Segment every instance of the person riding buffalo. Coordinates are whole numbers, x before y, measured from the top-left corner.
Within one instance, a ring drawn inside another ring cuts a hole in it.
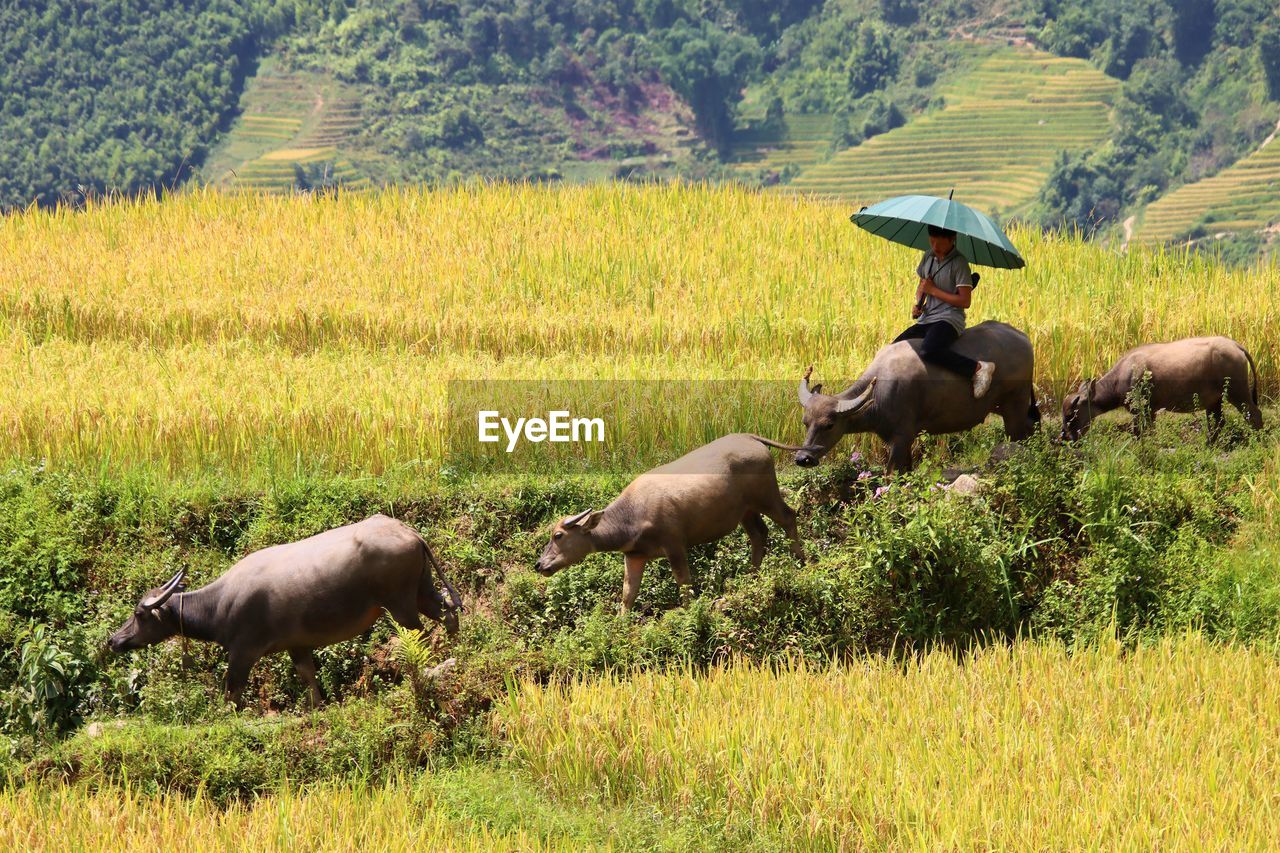
[[[972,379],[974,398],[982,398],[990,388],[996,364],[990,361],[977,361],[951,350],[951,346],[965,329],[965,311],[970,307],[975,281],[968,262],[956,247],[956,231],[929,225],[928,230],[931,251],[925,252],[916,270],[919,281],[912,315],[917,321],[895,338],[894,342],[919,338],[924,339],[919,351],[922,360]]]

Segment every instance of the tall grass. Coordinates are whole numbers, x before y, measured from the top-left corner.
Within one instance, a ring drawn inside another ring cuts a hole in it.
[[[700,813],[734,828],[778,828],[799,847],[947,849],[1151,849],[1159,847],[1266,849],[1273,846],[1280,805],[1274,782],[1280,766],[1280,730],[1273,721],[1280,704],[1280,664],[1273,655],[1186,636],[1124,652],[1107,644],[1070,651],[1059,645],[1024,642],[962,656],[937,651],[901,664],[879,657],[827,670],[738,666],[702,675],[647,673],[557,687],[524,684],[501,716],[519,759],[535,776],[565,796],[605,795],[621,802],[636,799],[663,809]]]
[[[329,468],[375,470],[442,455],[449,379],[599,378],[780,379],[790,385],[809,362],[833,382],[855,376],[878,348],[907,323],[916,253],[859,232],[843,206],[734,188],[678,185],[564,187],[473,185],[443,191],[401,190],[321,199],[198,192],[175,197],[94,205],[85,211],[37,211],[0,220],[0,429],[0,452],[69,461],[160,461],[179,467],[204,462],[243,469],[303,458]],[[1278,355],[1272,329],[1280,309],[1274,289],[1257,286],[1270,271],[1232,271],[1175,251],[1138,249],[1124,256],[1078,240],[1014,228],[1011,235],[1029,261],[1025,272],[985,270],[970,319],[999,318],[1025,329],[1035,342],[1041,388],[1054,395],[1082,375],[1100,373],[1123,350],[1140,342],[1206,333],[1232,334],[1253,350],[1269,391]],[[795,438],[799,422],[789,393],[759,414],[776,436]],[[694,444],[689,427],[668,428],[660,411],[645,429],[675,444]]]

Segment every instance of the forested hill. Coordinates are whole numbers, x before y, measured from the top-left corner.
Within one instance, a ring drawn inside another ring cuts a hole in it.
[[[0,13],[0,209],[53,204],[88,192],[162,190],[195,180],[266,190],[339,183],[440,182],[467,176],[583,180],[685,175],[807,187],[868,186],[842,174],[843,164],[875,162],[841,153],[923,118],[945,127],[967,122],[956,92],[981,109],[994,49],[1014,44],[1085,62],[1116,85],[1089,84],[1103,111],[1092,133],[1080,117],[1055,163],[1018,179],[1044,182],[1006,212],[1056,226],[1183,239],[1227,221],[1259,231],[1280,215],[1280,189],[1255,188],[1250,208],[1227,204],[1215,214],[1215,186],[1234,187],[1233,178],[1200,183],[1258,152],[1280,115],[1280,11],[1275,0],[780,0],[577,0],[100,0],[94,3],[51,0],[41,4],[8,4]],[[1018,83],[1031,101],[1063,87],[1027,76]],[[768,153],[802,148],[805,155],[774,168]],[[1193,187],[1156,211],[1146,226],[1146,206],[1185,187]],[[904,149],[929,130],[927,125],[907,136]]]
[[[185,176],[184,164],[199,161],[235,109],[246,70],[252,63],[262,31],[261,22],[232,0],[189,0],[185,2],[46,0],[40,3],[7,3],[0,7],[0,208],[52,203],[80,186],[135,191],[151,185],[169,185]]]

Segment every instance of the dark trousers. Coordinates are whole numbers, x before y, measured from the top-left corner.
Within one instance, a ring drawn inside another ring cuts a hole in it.
[[[951,351],[950,347],[960,334],[947,322],[940,321],[926,324],[914,324],[895,338],[894,343],[922,337],[923,343],[919,351],[922,360],[939,366],[968,378],[973,376],[978,366],[976,361],[958,353]]]

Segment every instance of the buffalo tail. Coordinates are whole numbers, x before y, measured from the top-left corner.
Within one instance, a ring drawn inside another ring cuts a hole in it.
[[[451,610],[460,611],[464,609],[462,598],[455,588],[447,578],[429,545],[424,538],[420,536],[425,555],[435,571],[436,575],[444,585],[448,592],[451,600],[448,604]]]

